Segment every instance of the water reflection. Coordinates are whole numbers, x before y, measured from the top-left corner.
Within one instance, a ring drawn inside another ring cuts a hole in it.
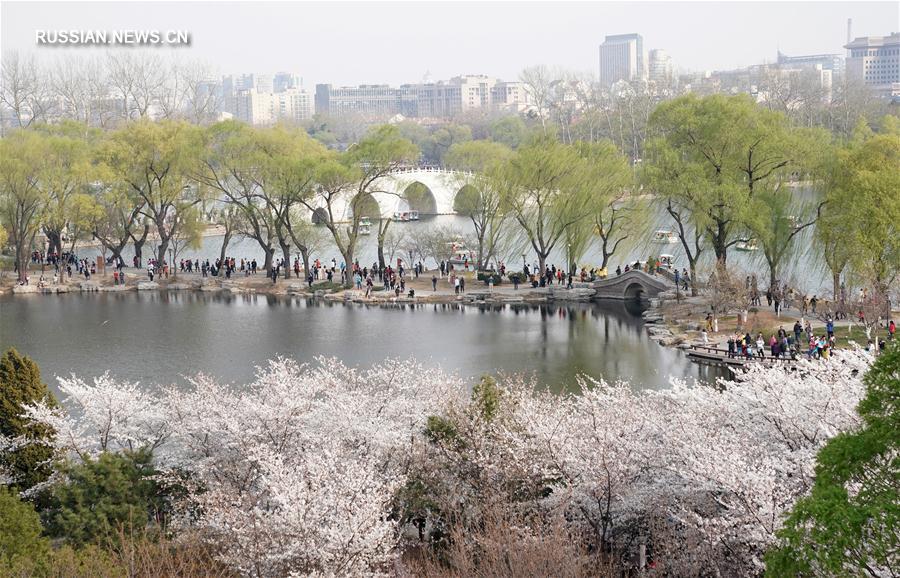
[[[108,369],[118,376],[147,383],[181,383],[184,377],[201,371],[238,383],[251,379],[255,366],[278,354],[306,361],[317,355],[337,357],[352,365],[368,365],[389,357],[414,357],[427,365],[437,365],[473,380],[485,373],[524,373],[555,390],[573,389],[578,374],[630,381],[634,387],[666,388],[669,375],[713,380],[719,373],[713,368],[691,364],[679,351],[663,348],[648,339],[641,320],[639,305],[614,301],[597,304],[514,304],[466,306],[455,303],[411,304],[377,307],[271,295],[182,292],[170,291],[2,297],[0,301],[0,347],[14,346],[35,358],[52,386],[52,375],[96,376]]]

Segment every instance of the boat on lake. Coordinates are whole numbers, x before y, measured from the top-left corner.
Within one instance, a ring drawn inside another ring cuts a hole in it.
[[[670,244],[678,242],[678,238],[677,234],[672,231],[668,230],[658,230],[653,233],[651,240],[654,243]]]

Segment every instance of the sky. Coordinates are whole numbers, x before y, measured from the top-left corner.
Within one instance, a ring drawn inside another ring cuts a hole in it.
[[[445,79],[462,74],[482,74],[512,80],[527,66],[542,64],[597,75],[599,46],[605,35],[636,32],[643,35],[645,49],[667,49],[677,70],[724,70],[776,60],[778,49],[787,54],[844,53],[848,18],[853,18],[853,36],[882,36],[900,30],[900,2],[480,2],[77,2],[4,2],[0,3],[0,47],[52,61],[62,54],[101,55],[111,48],[95,46],[72,48],[36,45],[37,30],[183,30],[191,33],[191,46],[159,46],[150,49],[182,60],[200,60],[222,74],[292,72],[302,77],[306,88],[322,82],[338,85],[406,83]]]

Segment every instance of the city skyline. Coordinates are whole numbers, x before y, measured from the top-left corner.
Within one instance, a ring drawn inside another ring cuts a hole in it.
[[[35,35],[38,30],[178,29],[190,31],[193,43],[188,47],[150,49],[164,56],[208,62],[218,75],[289,72],[299,75],[309,91],[319,82],[348,87],[363,84],[401,84],[444,79],[465,74],[485,74],[514,81],[526,66],[545,64],[597,76],[597,49],[608,35],[635,33],[643,35],[645,50],[665,49],[676,71],[728,70],[766,62],[775,63],[779,51],[790,56],[824,53],[845,54],[847,18],[853,18],[853,37],[894,33],[885,23],[898,22],[899,4],[892,2],[776,3],[772,2],[580,3],[553,4],[543,3],[514,4],[508,3],[364,3],[155,3],[151,12],[139,9],[148,3],[4,2],[2,6],[2,50],[39,55],[45,61],[64,54],[102,56],[107,49],[94,46],[71,48],[36,46]],[[697,31],[695,27],[671,26],[672,22],[710,22],[727,13],[729,18],[719,26]],[[430,23],[440,16],[441,30],[453,33],[435,34]],[[352,5],[355,18],[338,17]],[[305,22],[303,15],[315,14],[315,26]],[[242,50],[235,51],[237,35]]]

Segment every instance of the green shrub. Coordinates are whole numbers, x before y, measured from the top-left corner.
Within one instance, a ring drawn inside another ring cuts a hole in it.
[[[13,477],[15,485],[24,491],[46,480],[52,472],[51,460],[53,456],[53,450],[47,442],[55,433],[45,426],[32,423],[23,415],[25,406],[44,401],[52,406],[56,406],[57,402],[46,386],[41,380],[39,368],[29,357],[20,355],[15,349],[8,349],[0,359],[0,434],[12,438],[23,437],[33,442],[9,452],[0,453],[0,465]]]
[[[4,569],[14,569],[13,573],[27,576],[43,566],[50,551],[49,541],[41,536],[42,530],[39,516],[30,504],[22,501],[14,491],[0,487],[0,573]]]
[[[137,533],[144,531],[152,522],[164,523],[165,496],[156,482],[152,478],[157,473],[151,463],[150,451],[139,451],[130,454],[104,453],[96,460],[88,458],[82,463],[63,465],[61,469],[68,482],[56,485],[53,489],[53,502],[47,514],[49,531],[52,536],[62,538],[77,546],[92,543],[99,543],[121,528]]]
[[[487,285],[492,281],[494,285],[498,285],[502,282],[502,278],[499,273],[486,271],[479,271],[476,276],[477,280],[482,281]]]
[[[766,576],[790,576],[795,577],[880,575],[870,569],[897,568],[897,549],[900,542],[900,447],[900,346],[895,344],[881,355],[865,376],[866,394],[857,409],[864,423],[862,429],[841,434],[830,440],[817,454],[816,477],[811,493],[796,503],[779,533],[779,544],[766,555]]]

